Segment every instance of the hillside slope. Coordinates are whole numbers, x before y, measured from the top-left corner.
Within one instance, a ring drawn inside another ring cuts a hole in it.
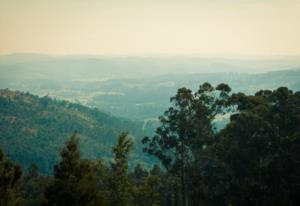
[[[109,158],[111,154],[111,148],[114,144],[119,133],[123,131],[128,131],[135,138],[141,138],[143,134],[140,129],[142,127],[140,123],[132,122],[127,120],[114,117],[98,110],[67,102],[54,100],[47,97],[40,97],[26,93],[16,91],[4,90],[0,90],[0,146],[10,158],[18,162],[23,166],[27,166],[33,162],[37,163],[41,171],[45,173],[51,173],[53,164],[58,161],[58,150],[64,143],[71,134],[77,131],[80,136],[81,144],[81,150],[85,158]],[[141,151],[136,148],[135,152],[132,156],[134,161],[140,161],[140,155],[138,155]],[[137,145],[139,141],[136,139]]]

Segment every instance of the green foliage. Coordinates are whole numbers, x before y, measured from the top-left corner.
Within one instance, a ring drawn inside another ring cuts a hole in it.
[[[137,164],[130,174],[128,168],[129,156],[133,149],[133,141],[126,132],[119,135],[116,145],[112,147],[114,161],[107,165],[95,160],[82,159],[79,147],[79,138],[75,133],[60,151],[60,161],[54,167],[54,176],[44,176],[38,172],[38,167],[33,163],[21,179],[21,170],[19,166],[4,158],[0,151],[0,205],[7,206],[69,205],[80,206],[106,205],[117,206],[177,206],[181,205],[192,206],[279,206],[283,205],[294,206],[299,204],[300,175],[300,92],[294,92],[284,87],[273,90],[262,90],[252,95],[246,95],[242,93],[230,94],[231,90],[227,84],[220,84],[215,88],[208,83],[204,83],[195,94],[190,90],[185,88],[179,89],[176,95],[170,99],[173,104],[160,118],[161,124],[152,138],[146,137],[143,142],[147,145],[145,151],[159,158],[164,167],[163,171],[158,165],[154,165],[150,171],[141,164]],[[230,121],[225,128],[217,132],[213,128],[213,122],[218,114],[223,114],[231,111]],[[19,96],[8,92],[2,97],[9,102],[0,101],[10,107]],[[40,101],[43,107],[49,107],[51,100],[46,98]],[[5,117],[6,121],[17,121],[12,117],[8,118],[7,110],[1,110]]]
[[[161,182],[162,178],[162,174],[163,174],[158,166],[156,165],[151,169],[150,174],[141,164],[137,164],[133,171],[130,175],[130,179],[133,185],[132,190],[133,197],[135,205],[138,206],[156,206],[161,205],[161,195],[159,191],[162,191],[162,186]]]
[[[1,150],[0,151],[0,205],[3,206],[14,206],[19,204],[20,203],[20,199],[16,196],[16,187],[17,183],[21,177],[22,173],[20,166],[13,164],[10,160],[6,160]]]
[[[129,138],[127,133],[123,133],[119,136],[116,147],[113,147],[112,151],[114,155],[114,163],[111,164],[111,175],[109,183],[110,185],[110,195],[111,205],[118,206],[131,206],[133,205],[133,201],[131,193],[131,185],[128,178],[128,156],[133,146],[133,142],[131,138]]]
[[[158,191],[159,191],[160,181],[160,177],[158,176],[147,176],[142,179],[142,184],[135,186],[133,191],[134,193],[134,201],[136,206],[157,206],[161,205],[160,202],[160,195]]]
[[[106,202],[104,195],[104,193],[100,191],[99,186],[99,182],[98,178],[96,174],[98,169],[96,164],[87,160],[84,161],[80,159],[80,154],[78,146],[78,139],[75,133],[62,149],[60,153],[61,157],[61,162],[54,167],[54,180],[53,184],[48,187],[46,192],[47,204],[48,205],[66,206],[70,205],[75,206],[85,206],[100,205]]]
[[[150,175],[157,176],[161,176],[163,173],[159,166],[156,164],[155,164],[150,171]]]
[[[38,168],[35,164],[31,164],[27,171],[23,177],[20,181],[17,188],[18,197],[20,197],[22,204],[20,205],[25,206],[38,206],[43,205],[46,200],[45,195],[45,190],[52,184],[53,178],[54,177],[48,176],[44,176],[40,174],[39,173]]]
[[[300,157],[299,149],[300,147],[300,97],[299,92],[294,93],[286,88],[282,87],[272,91],[258,91],[255,96],[235,95],[232,100],[237,105],[240,112],[233,117],[230,123],[219,135],[219,141],[216,145],[214,154],[215,153],[218,163],[221,163],[224,171],[224,175],[227,180],[227,189],[226,191],[228,204],[239,205],[296,205],[300,198],[295,194],[299,191]]]
[[[131,179],[134,183],[138,185],[142,183],[145,177],[147,177],[149,175],[147,170],[139,163],[135,166],[133,173],[131,175]]]
[[[184,88],[179,89],[176,96],[172,97],[171,102],[175,105],[164,112],[164,116],[160,116],[161,126],[156,129],[156,135],[151,138],[147,137],[143,138],[143,143],[148,145],[146,146],[145,151],[158,157],[169,171],[170,170],[177,165],[179,160],[184,159],[185,164],[199,158],[201,148],[211,143],[213,136],[213,127],[211,122],[217,114],[224,112],[226,99],[228,99],[228,92],[230,92],[229,86],[222,84],[218,85],[216,89],[208,83],[205,83],[200,86],[198,91],[193,94],[191,90]]]
[[[300,94],[283,87],[273,91],[261,90],[254,95],[247,95],[240,93],[229,95],[230,87],[224,84],[218,85],[215,89],[209,84],[205,82],[194,96],[190,89],[179,89],[176,96],[170,99],[176,104],[165,112],[164,116],[160,118],[162,126],[157,128],[155,137],[150,138],[146,137],[143,142],[147,144],[145,151],[158,157],[168,170],[168,179],[175,181],[164,182],[165,191],[172,191],[173,195],[163,196],[162,205],[166,199],[169,205],[222,205],[227,206],[250,205],[264,206],[275,205],[286,205],[295,206],[299,201],[300,163]],[[218,133],[212,132],[212,122],[216,115],[235,110],[230,117],[230,123]],[[181,195],[178,195],[177,184],[181,189]],[[174,190],[166,189],[169,184]],[[183,191],[187,187],[187,192]]]
[[[7,90],[0,90],[0,146],[11,160],[18,161],[25,169],[33,162],[37,164],[41,172],[47,174],[51,174],[53,166],[59,159],[57,152],[58,148],[68,139],[66,138],[76,130],[81,137],[80,143],[83,157],[93,159],[100,157],[109,159],[111,156],[111,149],[118,134],[124,131],[129,131],[134,137],[142,137],[142,123],[132,122],[121,118],[117,118],[102,112],[96,109],[82,106],[78,104],[74,104],[64,101],[57,101],[46,96],[41,98],[30,94]],[[147,159],[142,153],[141,149],[136,149],[133,153],[131,157],[133,161],[143,161]],[[137,138],[135,142],[140,142]]]
[[[200,85],[199,90],[193,94],[191,90],[184,88],[178,89],[176,96],[172,97],[171,101],[175,106],[169,108],[160,119],[162,126],[158,127],[156,131],[156,135],[151,138],[147,137],[143,138],[143,143],[147,144],[145,151],[158,157],[169,172],[179,175],[181,183],[181,205],[187,205],[187,199],[186,188],[187,184],[186,177],[186,170],[199,160],[203,150],[207,145],[211,144],[214,136],[213,130],[212,121],[217,114],[224,112],[226,101],[229,96],[228,94],[231,90],[229,86],[224,84],[220,84],[215,88],[208,83]]]

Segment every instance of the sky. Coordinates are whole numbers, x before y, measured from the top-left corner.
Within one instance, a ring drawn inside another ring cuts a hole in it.
[[[19,53],[75,54],[122,55],[145,55],[149,54],[176,55],[258,55],[266,56],[279,55],[300,55],[300,0],[0,0],[0,54]]]

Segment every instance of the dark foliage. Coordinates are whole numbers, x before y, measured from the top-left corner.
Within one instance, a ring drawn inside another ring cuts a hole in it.
[[[131,172],[128,165],[133,145],[133,141],[127,133],[121,133],[115,146],[111,146],[114,160],[108,164],[103,163],[99,160],[82,159],[79,147],[79,140],[76,133],[67,141],[60,151],[60,160],[54,167],[54,176],[47,176],[40,174],[36,165],[32,164],[23,177],[21,167],[5,158],[0,151],[0,206],[43,206],[54,205],[59,206],[70,205],[79,206],[83,205],[90,206],[96,205],[107,206],[196,206],[200,205],[207,206],[295,206],[300,203],[300,92],[294,92],[284,87],[273,90],[262,90],[252,95],[246,95],[242,93],[230,94],[231,90],[225,83],[214,87],[208,83],[204,83],[195,94],[190,90],[185,88],[179,89],[176,95],[171,98],[172,106],[160,117],[161,123],[153,137],[145,137],[143,141],[146,152],[159,158],[164,168],[154,165],[150,170],[138,163]],[[216,133],[214,129],[214,119],[226,113],[230,113],[230,120],[226,127]],[[10,99],[19,97],[11,97],[4,96],[6,106],[14,103]],[[15,121],[13,117],[5,121]]]

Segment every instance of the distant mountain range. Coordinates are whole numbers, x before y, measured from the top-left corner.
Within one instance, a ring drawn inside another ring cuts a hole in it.
[[[218,57],[176,56],[106,56],[84,55],[77,55],[55,56],[40,54],[12,54],[10,55],[4,55],[0,56],[0,72],[2,79],[6,78],[37,79],[35,78],[53,79],[92,80],[97,80],[105,78],[137,78],[170,74],[206,73],[227,72],[250,73],[260,73],[278,70],[282,70],[300,67],[300,57],[274,57],[264,58]]]
[[[0,146],[10,158],[17,161],[24,166],[36,161],[44,173],[50,173],[53,165],[58,159],[58,150],[76,129],[81,137],[81,146],[84,157],[110,159],[112,145],[121,131],[128,131],[135,137],[136,147],[131,162],[141,161],[151,164],[149,157],[142,155],[140,139],[146,134],[152,133],[158,122],[157,117],[163,113],[170,105],[169,98],[173,96],[179,87],[186,87],[196,91],[201,83],[210,82],[213,86],[222,83],[228,83],[234,92],[244,92],[250,95],[261,89],[274,89],[284,85],[293,90],[300,90],[300,57],[282,57],[274,59],[265,58],[251,59],[233,59],[227,58],[193,57],[113,57],[83,55],[65,56],[54,56],[39,54],[15,54],[11,55],[0,56]],[[223,127],[226,123],[226,118],[215,121],[217,127]],[[17,92],[17,90],[31,93]]]
[[[148,122],[161,114],[169,105],[169,98],[181,87],[187,87],[196,90],[201,83],[209,82],[215,85],[221,82],[227,83],[236,91],[241,91],[247,93],[253,93],[260,89],[274,89],[280,86],[286,86],[294,90],[300,90],[300,57],[252,58],[226,58],[171,56],[157,57],[153,56],[143,57],[132,57],[120,56],[113,57],[89,55],[57,56],[38,54],[13,54],[0,57],[0,88],[8,88],[16,90],[27,91],[42,96],[47,95],[54,98],[63,99],[89,106],[97,107],[106,112],[130,119]]]

